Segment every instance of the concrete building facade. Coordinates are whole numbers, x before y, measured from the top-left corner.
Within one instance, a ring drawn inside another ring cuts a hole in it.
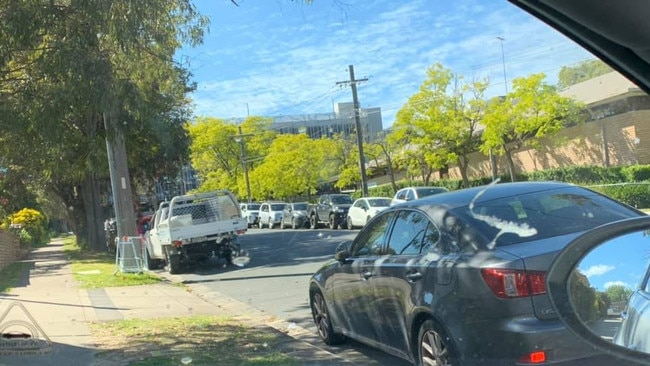
[[[271,128],[281,134],[297,134],[304,133],[313,139],[328,137],[341,133],[345,136],[349,136],[355,133],[356,129],[355,124],[353,103],[335,103],[333,113],[325,113],[289,116],[281,116],[273,118],[274,122]],[[383,129],[381,112],[381,108],[377,107],[360,109],[360,120],[363,131],[364,140],[368,142],[373,141],[376,137]]]

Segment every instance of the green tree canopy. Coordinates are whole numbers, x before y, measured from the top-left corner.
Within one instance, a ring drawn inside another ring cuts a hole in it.
[[[581,105],[571,99],[558,94],[556,88],[546,83],[544,73],[513,79],[513,91],[509,93],[503,98],[496,98],[490,101],[482,121],[485,126],[482,137],[483,141],[481,149],[486,155],[491,148],[496,155],[505,155],[511,178],[514,182],[516,173],[512,155],[517,150],[525,146],[538,147],[540,139],[551,136],[559,132],[562,128],[582,121]]]
[[[600,60],[595,59],[583,61],[574,66],[563,66],[558,75],[558,83],[557,85],[559,89],[564,89],[570,86],[613,71],[609,66]]]

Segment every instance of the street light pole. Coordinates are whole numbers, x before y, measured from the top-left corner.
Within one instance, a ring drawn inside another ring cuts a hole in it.
[[[503,43],[505,39],[504,37],[498,36],[499,37],[495,37],[500,41],[502,60],[503,73],[504,81],[505,92],[507,96],[508,90],[507,80],[506,71],[505,59]]]

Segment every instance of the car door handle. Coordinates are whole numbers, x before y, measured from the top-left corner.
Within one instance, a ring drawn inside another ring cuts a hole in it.
[[[373,272],[372,272],[368,270],[363,270],[361,274],[364,279],[368,279],[374,276]]]
[[[410,272],[412,273],[407,273],[405,277],[410,281],[413,282],[419,280],[423,277],[422,273],[418,272]]]

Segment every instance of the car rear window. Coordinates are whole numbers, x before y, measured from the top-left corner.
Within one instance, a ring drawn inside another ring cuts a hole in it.
[[[587,190],[575,187],[567,189],[560,189],[538,192],[512,197],[481,202],[476,202],[472,211],[466,206],[454,209],[453,213],[479,232],[490,242],[497,237],[496,246],[502,246],[547,238],[585,231],[603,224],[627,218],[639,216],[639,213],[622,204],[601,195]],[[525,231],[532,228],[537,233],[517,234],[517,228],[521,228]],[[507,226],[507,230],[502,229]]]
[[[433,187],[431,188],[416,188],[417,194],[418,194],[418,198],[422,198],[428,196],[430,196],[436,194],[443,193],[449,191],[445,188],[441,187]]]

